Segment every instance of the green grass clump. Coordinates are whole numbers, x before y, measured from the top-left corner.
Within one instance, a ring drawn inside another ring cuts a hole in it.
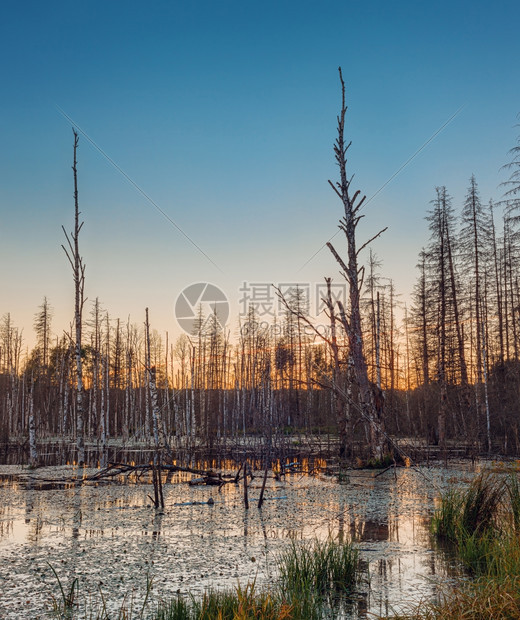
[[[467,568],[477,575],[484,575],[488,573],[495,562],[499,548],[510,538],[510,528],[504,526],[510,522],[511,503],[506,501],[508,485],[500,478],[488,472],[484,472],[476,478],[466,490],[452,489],[441,498],[441,503],[432,520],[432,531],[436,537],[452,544]]]
[[[516,533],[520,533],[520,484],[517,476],[513,472],[508,478],[506,482],[506,487],[509,499],[509,502],[511,509],[510,513],[512,521],[512,525]]]
[[[459,542],[464,536],[483,536],[488,534],[496,528],[499,511],[504,494],[504,483],[488,472],[484,472],[476,478],[466,490],[458,489],[452,489],[441,498],[441,506],[434,516],[432,523],[432,530],[435,535],[455,543]]]
[[[176,596],[178,597],[169,601],[161,603],[158,608],[156,613],[155,620],[186,620],[190,618],[190,602],[180,596]]]
[[[441,499],[440,507],[435,513],[432,520],[431,527],[433,534],[439,538],[454,544],[458,542],[461,523],[462,504],[464,499],[462,490],[451,489]]]
[[[356,582],[358,573],[358,553],[350,543],[337,543],[333,541],[321,542],[317,540],[300,546],[293,542],[292,546],[282,553],[279,560],[280,578],[282,588],[286,591],[297,592],[301,589],[320,595],[331,592],[340,593],[350,591]]]
[[[423,603],[408,614],[393,616],[394,620],[512,620],[520,618],[520,486],[517,475],[513,471],[507,479],[484,471],[466,490],[452,490],[442,497],[440,506],[432,520],[432,530],[436,537],[451,543],[464,564],[478,577],[473,582],[461,581],[459,585],[442,593],[440,601]]]
[[[467,534],[471,535],[475,534],[484,536],[493,531],[497,525],[496,521],[504,492],[504,485],[502,481],[488,472],[484,472],[475,479],[467,490],[462,504],[461,525]]]
[[[359,552],[349,543],[338,543],[331,540],[325,542],[315,541],[298,545],[294,542],[279,558],[279,596],[284,597],[292,606],[295,618],[314,620],[324,617],[334,617],[349,605],[349,596],[359,579]]]

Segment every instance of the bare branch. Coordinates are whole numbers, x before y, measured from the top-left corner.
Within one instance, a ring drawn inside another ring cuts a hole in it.
[[[340,313],[340,318],[343,325],[345,331],[350,341],[351,335],[351,329],[349,321],[348,321],[344,307],[341,301],[337,301],[337,303]]]
[[[350,281],[351,278],[349,270],[343,260],[337,252],[334,247],[330,242],[327,242],[327,246],[334,256],[339,264],[342,268],[344,272],[346,279]]]
[[[356,255],[358,256],[362,250],[366,247],[373,241],[376,239],[388,229],[388,227],[385,227],[385,228],[381,230],[375,235],[366,242],[357,250]]]
[[[72,235],[70,237],[63,226],[62,227],[63,231],[68,244],[70,250],[71,256],[74,256],[74,249],[72,245],[71,239]],[[62,246],[63,248],[68,255],[68,252],[62,244]]]
[[[359,278],[358,291],[358,295],[360,294],[363,288],[365,275],[365,267],[364,265],[358,270]]]
[[[333,183],[329,180],[328,182],[332,188],[338,196],[341,200],[342,198],[341,194],[338,190]]]
[[[324,334],[320,333],[314,325],[307,316],[302,313],[297,311],[289,305],[279,287],[272,285],[276,292],[278,297],[282,302],[285,308],[294,316],[301,320],[313,330],[318,337],[330,346],[331,342]]]
[[[351,200],[352,206],[352,213],[355,215],[360,208],[367,196],[363,196],[357,206],[355,203],[358,197],[361,193],[361,191],[357,190]]]
[[[68,252],[64,245],[62,244],[61,246],[63,249],[71,265],[72,269],[73,271],[74,269],[74,265]]]

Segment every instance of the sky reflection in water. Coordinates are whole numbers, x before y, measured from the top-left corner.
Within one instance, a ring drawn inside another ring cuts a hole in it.
[[[334,537],[355,540],[370,578],[370,586],[365,582],[353,614],[362,618],[366,611],[385,613],[402,608],[403,604],[434,596],[438,582],[446,581],[453,571],[444,555],[433,550],[428,527],[438,490],[451,484],[450,480],[468,478],[468,471],[453,469],[423,469],[425,476],[412,469],[397,469],[374,479],[374,472],[351,471],[348,484],[338,484],[334,478],[293,475],[280,482],[269,480],[264,507],[259,511],[256,505],[262,478],[258,475],[249,488],[250,510],[244,510],[242,488],[231,483],[218,492],[215,487],[187,486],[188,475],[175,475],[164,488],[166,508],[163,515],[154,513],[148,495],[153,493],[149,484],[106,484],[68,488],[48,486],[31,488],[7,478],[0,481],[0,617],[21,618],[21,610],[30,610],[33,617],[47,609],[52,595],[58,595],[58,586],[49,564],[54,568],[65,586],[78,577],[82,594],[93,593],[94,599],[101,589],[114,610],[120,606],[125,596],[136,604],[144,598],[147,578],[153,578],[152,595],[166,599],[180,593],[200,594],[207,588],[233,587],[255,578],[258,586],[276,577],[276,555],[294,540]],[[50,469],[38,471],[38,476],[49,477]],[[1,467],[0,471],[15,472],[15,467]],[[205,502],[211,497],[216,501],[212,507]],[[70,473],[70,468],[62,468],[58,474]]]

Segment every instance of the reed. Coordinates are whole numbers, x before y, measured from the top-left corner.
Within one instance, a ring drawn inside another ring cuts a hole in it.
[[[441,498],[441,503],[432,521],[432,531],[436,537],[451,544],[465,565],[476,577],[473,581],[461,580],[459,585],[442,593],[438,602],[425,602],[404,614],[393,616],[394,620],[510,620],[520,618],[520,486],[517,475],[514,471],[506,478],[485,472],[476,478],[467,490],[452,490]]]
[[[296,593],[300,590],[308,591],[313,595],[322,595],[333,592],[340,593],[350,591],[357,581],[359,561],[358,553],[350,543],[338,543],[331,540],[325,542],[315,541],[300,546],[293,542],[291,546],[281,554],[279,561],[280,578],[282,587],[287,591]]]
[[[442,595],[437,603],[424,603],[409,612],[392,616],[392,620],[514,620],[520,618],[520,577],[509,577],[499,581],[485,577],[464,585]]]
[[[477,575],[486,575],[495,561],[498,546],[504,543],[509,536],[510,528],[505,526],[511,522],[511,501],[507,502],[508,495],[505,490],[509,488],[501,478],[487,471],[479,475],[466,490],[460,489],[452,489],[441,498],[441,503],[432,520],[432,531],[436,537],[453,545],[457,553],[467,568]]]

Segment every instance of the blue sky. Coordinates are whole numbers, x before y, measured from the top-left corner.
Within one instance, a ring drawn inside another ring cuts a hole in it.
[[[218,269],[193,247],[83,136],[80,140],[79,163],[80,204],[85,222],[81,242],[86,270],[86,293],[90,300],[98,297],[112,316],[141,323],[148,305],[152,323],[160,332],[178,333],[172,309],[179,292],[192,282],[209,281],[221,287],[235,304],[242,282],[316,282],[339,273],[326,249],[302,269],[305,262],[335,233],[342,208],[326,181],[336,175],[332,149],[340,97],[337,67],[342,65],[349,104],[347,132],[353,143],[348,161],[358,188],[370,197],[463,105],[457,117],[367,206],[359,241],[387,225],[390,229],[372,247],[383,261],[382,274],[392,279],[405,300],[413,287],[418,250],[427,242],[426,213],[436,185],[446,185],[459,209],[471,174],[475,174],[484,201],[501,198],[502,166],[519,133],[514,127],[520,108],[518,3],[319,2],[220,1],[191,2],[3,2],[0,32],[2,71],[0,174],[0,244],[2,256],[0,315],[9,312],[31,341],[33,316],[45,294],[55,309],[54,331],[61,334],[73,317],[71,272],[62,250],[62,224],[69,230],[73,222],[70,124],[58,111],[62,108],[118,166],[212,258]]]

